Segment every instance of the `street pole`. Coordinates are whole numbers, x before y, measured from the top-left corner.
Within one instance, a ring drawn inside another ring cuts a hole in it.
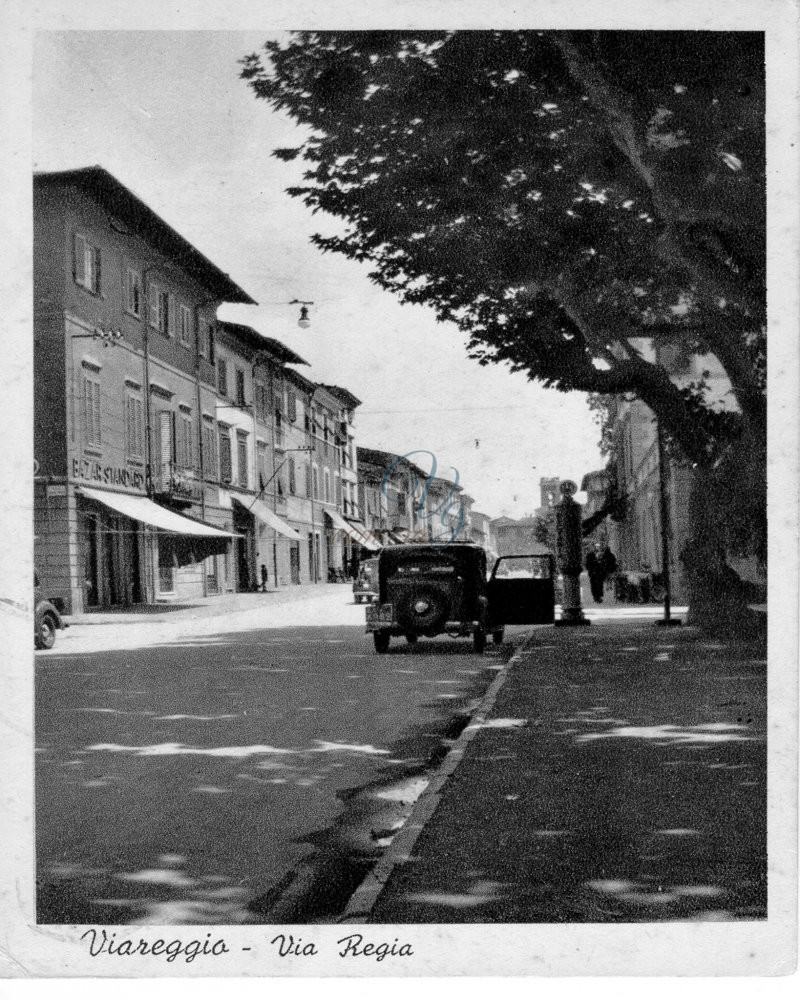
[[[663,618],[656,622],[657,626],[675,626],[681,624],[681,620],[671,617],[671,590],[670,567],[669,534],[670,521],[669,516],[669,505],[664,472],[665,464],[665,450],[662,430],[660,421],[656,418],[656,428],[658,463],[658,476],[661,546],[662,562],[662,575],[664,586],[664,611]]]
[[[583,552],[582,541],[582,507],[572,498],[578,487],[573,481],[565,480],[560,483],[561,501],[554,505],[556,520],[557,551],[558,563],[563,579],[562,611],[560,620],[555,622],[556,626],[571,626],[591,624],[584,614],[581,606],[580,579]]]

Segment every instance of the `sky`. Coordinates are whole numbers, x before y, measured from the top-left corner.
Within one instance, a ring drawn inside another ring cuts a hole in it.
[[[312,365],[302,371],[316,381],[346,386],[362,401],[355,423],[358,445],[409,455],[426,469],[435,454],[438,474],[457,480],[475,500],[475,508],[493,516],[522,516],[539,506],[539,477],[556,476],[577,480],[603,463],[598,450],[599,431],[581,393],[566,394],[538,386],[500,366],[482,367],[467,357],[465,336],[453,325],[438,323],[430,308],[406,305],[368,281],[368,267],[316,249],[309,240],[313,232],[335,232],[336,220],[313,214],[284,190],[299,181],[303,162],[284,163],[271,156],[273,148],[295,144],[302,138],[291,120],[257,99],[239,75],[238,59],[262,47],[267,33],[207,31],[38,31],[34,39],[33,114],[33,170],[60,170],[96,164],[106,168],[254,298],[259,306],[222,306],[219,318],[246,324],[285,343]],[[309,329],[297,328],[298,308],[291,299],[312,300]]]

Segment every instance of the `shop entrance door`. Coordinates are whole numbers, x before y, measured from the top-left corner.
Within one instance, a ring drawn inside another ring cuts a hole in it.
[[[293,542],[290,549],[290,578],[292,584],[300,584],[300,552],[299,543]]]

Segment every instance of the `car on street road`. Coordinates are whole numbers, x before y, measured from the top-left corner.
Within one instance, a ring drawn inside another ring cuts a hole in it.
[[[378,558],[368,559],[361,563],[357,577],[353,583],[353,589],[354,599],[356,603],[364,602],[369,603],[377,599]]]
[[[411,645],[421,636],[449,635],[453,637],[472,636],[475,652],[483,652],[489,634],[497,645],[503,642],[505,625],[553,623],[555,616],[554,585],[554,563],[552,555],[511,555],[498,558],[488,578],[486,552],[474,543],[456,542],[445,545],[413,544],[388,546],[378,556],[377,602],[366,608],[366,632],[372,634],[376,652],[387,653],[392,636],[404,636]]]
[[[59,609],[54,602],[42,597],[38,573],[34,570],[34,600],[35,604],[34,625],[34,643],[36,649],[51,649],[55,643],[57,630],[68,628],[62,617]]]

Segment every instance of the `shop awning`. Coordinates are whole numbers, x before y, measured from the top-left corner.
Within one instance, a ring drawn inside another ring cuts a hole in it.
[[[373,532],[369,531],[362,523],[354,519],[349,519],[349,524],[352,531],[358,536],[357,540],[359,544],[371,551],[378,551],[383,547],[375,538]]]
[[[324,512],[325,515],[331,523],[333,527],[343,531],[351,538],[353,534],[353,528],[337,511],[325,509]]]
[[[178,535],[207,538],[224,539],[236,538],[240,536],[188,518],[158,504],[146,497],[84,487],[78,487],[78,492],[89,499],[99,502],[110,509],[127,517]]]
[[[231,492],[231,497],[234,502],[243,507],[257,519],[284,536],[294,540],[303,540],[299,532],[271,510],[265,502],[248,496]]]

